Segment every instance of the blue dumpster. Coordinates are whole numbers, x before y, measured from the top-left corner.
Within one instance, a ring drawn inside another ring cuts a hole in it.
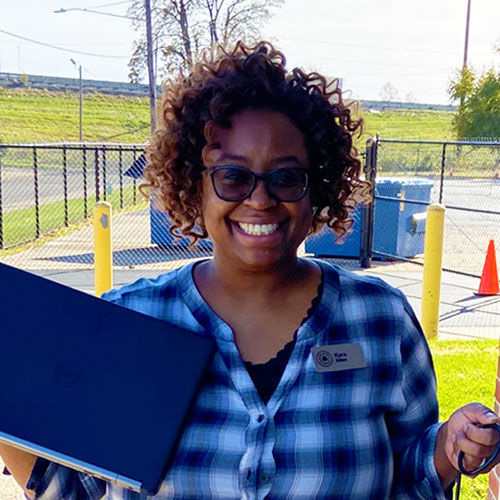
[[[187,247],[191,241],[187,237],[182,239],[174,238],[169,231],[171,223],[166,213],[155,208],[152,202],[150,204],[150,217],[151,243],[163,246],[175,245],[176,246]],[[208,239],[199,240],[195,245],[200,248],[212,249],[212,244]]]
[[[376,182],[375,193],[373,247],[373,252],[387,254],[407,258],[423,253],[426,216],[426,209],[430,199],[433,182],[426,179],[404,178],[379,178]],[[319,256],[359,257],[361,244],[361,207],[358,206],[353,213],[354,224],[351,233],[344,238],[344,244],[336,244],[331,230],[324,228],[317,234],[307,239],[305,246],[306,252]],[[404,200],[419,201],[423,203],[411,203]],[[398,199],[396,200],[385,199],[385,197]]]
[[[178,239],[173,237],[169,231],[171,223],[166,213],[155,208],[152,200],[150,203],[150,219],[151,243],[163,246],[169,246],[174,245],[183,247],[187,247],[190,242],[189,238]],[[141,154],[126,171],[124,175],[137,179],[142,178],[146,162],[145,154]],[[198,240],[196,245],[200,248],[212,249],[212,245],[210,241],[206,240]]]

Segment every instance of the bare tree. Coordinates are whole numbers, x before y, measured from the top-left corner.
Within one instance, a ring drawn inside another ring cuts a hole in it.
[[[285,0],[152,0],[153,32],[157,66],[159,70],[154,72],[163,78],[178,68],[190,68],[200,50],[218,44],[227,46],[239,40],[244,40],[250,43],[259,40],[261,27],[272,15],[273,9],[282,5]],[[142,78],[146,67],[146,46],[144,21],[134,21],[133,25],[138,33],[138,37],[134,45],[134,51],[129,62],[129,77],[132,82],[137,82]],[[129,10],[129,16],[144,19],[144,6],[142,0],[135,0]]]
[[[404,100],[405,102],[414,103],[418,103],[418,100],[414,93],[410,91],[410,92],[407,93]]]
[[[399,98],[399,94],[397,88],[390,82],[386,82],[382,87],[380,93],[380,98],[385,101],[397,101]]]

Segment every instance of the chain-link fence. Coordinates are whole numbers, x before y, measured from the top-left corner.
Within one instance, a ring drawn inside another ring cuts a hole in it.
[[[398,213],[410,209],[419,212],[425,212],[427,203],[443,203],[446,207],[443,258],[444,268],[459,273],[480,277],[484,262],[486,250],[491,239],[500,242],[500,142],[477,142],[400,141],[381,139],[376,144],[376,198],[382,199]],[[382,256],[407,257],[389,252],[375,237],[373,248],[374,253]],[[399,190],[395,189],[389,196],[384,196],[387,182],[392,180],[401,186]],[[411,226],[403,228],[407,232],[411,232]],[[375,225],[378,218],[375,212]],[[422,261],[417,257],[416,262]]]
[[[170,226],[165,214],[155,209],[140,193],[139,186],[144,165],[143,144],[26,144],[22,145],[5,145],[0,148],[0,257],[3,262],[49,276],[54,273],[65,274],[68,284],[92,292],[94,283],[93,268],[93,239],[92,212],[96,201],[109,201],[113,208],[113,259],[116,285],[130,282],[139,277],[156,275],[179,266],[185,261],[211,254],[211,245],[204,241],[191,248],[187,239],[176,241],[169,232]]]

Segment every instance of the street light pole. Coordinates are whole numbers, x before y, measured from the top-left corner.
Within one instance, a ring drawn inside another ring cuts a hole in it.
[[[83,128],[82,124],[83,104],[83,100],[82,77],[82,68],[81,64],[77,65],[75,61],[72,59],[70,59],[74,66],[78,69],[79,73],[79,143],[83,142]]]
[[[147,49],[147,60],[149,83],[150,116],[151,129],[152,133],[156,130],[157,121],[156,112],[156,85],[155,72],[153,60],[153,44],[152,37],[151,14],[151,4],[150,0],[144,0],[146,18],[144,19],[127,16],[118,15],[104,12],[81,8],[73,8],[65,9],[61,8],[53,12],[56,13],[65,13],[71,11],[83,11],[88,13],[97,14],[110,15],[114,17],[119,17],[139,21],[146,21]]]
[[[146,25],[147,47],[147,60],[149,84],[150,115],[151,132],[155,133],[157,121],[156,116],[156,86],[154,70],[153,57],[152,27],[151,22],[151,9],[150,0],[145,0]]]
[[[466,23],[465,44],[464,51],[463,68],[461,69],[465,70],[467,66],[468,50],[469,31],[470,17],[471,4],[471,0],[468,0],[467,11]]]

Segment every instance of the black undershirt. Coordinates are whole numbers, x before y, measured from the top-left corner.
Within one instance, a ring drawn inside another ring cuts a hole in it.
[[[245,366],[263,402],[267,404],[278,385],[284,372],[296,342],[298,328],[294,333],[293,339],[289,342],[278,352],[276,356],[264,363],[258,364],[254,364],[249,361],[245,362]],[[313,299],[305,317],[301,322],[301,326],[312,316],[321,299],[323,285],[322,280],[318,287],[317,295]]]

